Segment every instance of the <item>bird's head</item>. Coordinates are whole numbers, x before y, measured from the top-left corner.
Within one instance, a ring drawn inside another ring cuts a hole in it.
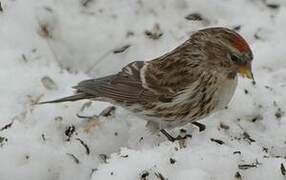
[[[198,31],[198,35],[200,36],[203,43],[203,50],[207,56],[206,60],[206,64],[217,68],[217,70],[227,74],[230,77],[234,77],[238,74],[253,80],[253,73],[252,75],[251,65],[253,57],[253,54],[248,44],[244,38],[236,32],[230,29],[217,27],[218,28],[209,28]]]

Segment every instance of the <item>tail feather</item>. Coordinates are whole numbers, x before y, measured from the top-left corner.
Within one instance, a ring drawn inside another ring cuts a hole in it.
[[[43,104],[54,103],[58,103],[70,101],[76,101],[78,100],[90,98],[90,95],[88,95],[84,93],[78,93],[80,94],[75,94],[75,95],[62,98],[54,100],[41,102],[37,103],[38,104]]]

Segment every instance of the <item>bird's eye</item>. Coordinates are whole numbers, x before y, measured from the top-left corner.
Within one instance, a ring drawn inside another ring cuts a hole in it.
[[[240,56],[236,54],[232,53],[231,54],[230,52],[229,57],[235,64],[242,65],[246,65],[248,63],[244,56]]]
[[[241,59],[237,56],[233,54],[230,54],[230,57],[232,61],[236,63],[240,63]]]

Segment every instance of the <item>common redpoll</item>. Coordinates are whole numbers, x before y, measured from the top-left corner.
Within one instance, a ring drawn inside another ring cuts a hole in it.
[[[197,121],[219,110],[223,109],[227,106],[233,95],[237,85],[237,75],[240,74],[244,77],[252,79],[251,64],[253,57],[252,52],[247,42],[239,34],[232,30],[220,27],[202,29],[193,33],[187,41],[170,52],[162,56],[149,61],[136,61],[131,63],[126,66],[118,73],[100,78],[83,81],[73,88],[77,90],[75,95],[42,103],[55,103],[69,101],[74,101],[84,99],[91,99],[97,101],[105,101],[122,107],[147,121],[147,127],[152,131],[159,130],[168,136],[164,128],[173,128]]]

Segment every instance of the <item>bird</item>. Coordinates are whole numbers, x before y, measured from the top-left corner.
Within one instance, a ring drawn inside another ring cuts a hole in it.
[[[251,66],[253,58],[253,53],[248,43],[240,34],[233,30],[225,27],[210,27],[194,31],[187,40],[177,47],[163,55],[151,60],[143,61],[135,61],[128,64],[124,67],[118,73],[99,78],[86,80],[79,82],[75,87],[76,91],[74,95],[50,101],[42,102],[40,104],[74,101],[86,99],[107,102],[123,108],[137,116],[147,121],[146,126],[151,132],[162,132],[171,141],[176,140],[171,135],[167,133],[166,129],[172,129],[176,127],[181,127],[189,123],[204,127],[198,121],[226,107],[232,98],[237,87],[238,75],[250,79],[254,80]]]

